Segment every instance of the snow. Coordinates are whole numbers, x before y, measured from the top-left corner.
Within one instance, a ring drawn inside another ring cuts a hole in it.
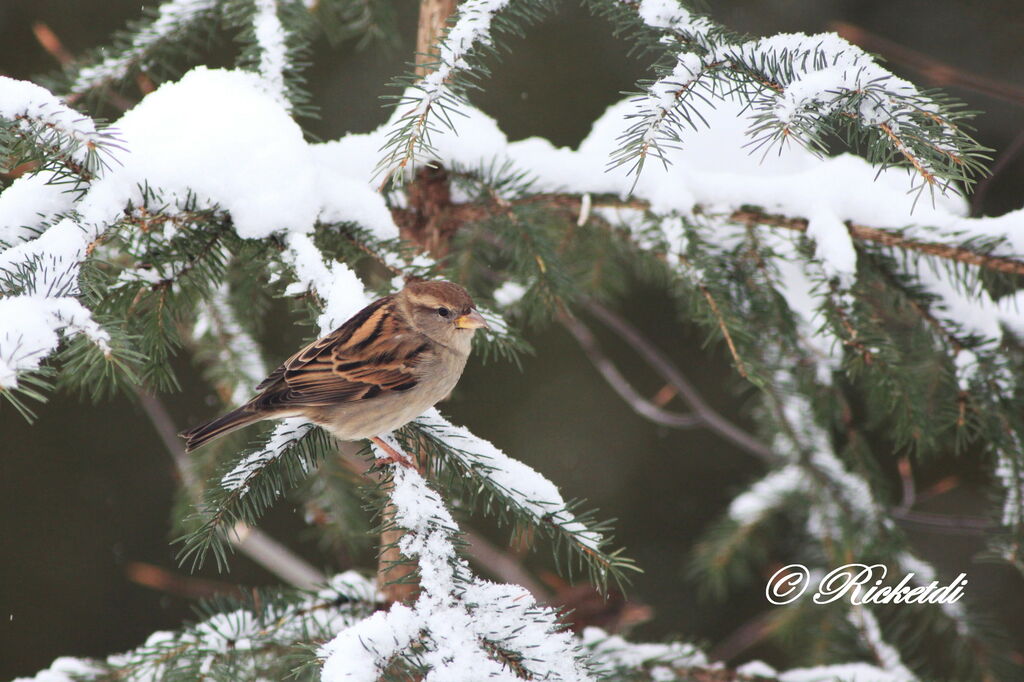
[[[55,185],[46,185],[43,175],[24,177],[0,195],[0,238],[15,245],[0,254],[0,270],[14,271],[43,257],[47,266],[35,275],[35,291],[53,291],[77,280],[78,266],[93,241],[122,216],[127,204],[143,204],[142,186],[154,188],[167,203],[180,205],[194,197],[200,208],[218,206],[229,213],[236,233],[248,239],[284,233],[290,248],[284,255],[295,268],[298,280],[291,292],[313,289],[327,301],[319,324],[325,334],[370,302],[349,266],[326,261],[307,235],[312,233],[318,220],[353,221],[366,226],[377,239],[393,239],[399,233],[381,196],[371,190],[369,173],[360,179],[340,171],[335,157],[324,153],[327,145],[310,145],[278,99],[266,92],[265,80],[258,74],[197,67],[174,83],[165,83],[115,123],[122,147],[107,174],[93,182],[77,205]],[[18,84],[21,105],[6,104],[12,111],[43,100],[34,85],[27,89]],[[46,221],[76,208],[76,216],[46,227]],[[37,239],[22,241],[33,229],[45,229]],[[53,120],[68,124],[74,112],[65,113]],[[7,357],[16,352],[0,346],[0,356]],[[61,112],[45,103],[35,107]]]
[[[321,337],[329,333],[371,302],[361,282],[348,265],[336,261],[326,264],[321,253],[307,234],[293,233],[287,237],[287,249],[284,253],[285,260],[295,269],[296,279],[286,290],[285,294],[294,295],[310,290],[315,291],[324,301],[323,311],[317,319]]]
[[[814,240],[816,257],[822,262],[826,274],[838,279],[841,287],[848,288],[852,285],[856,274],[856,253],[852,239],[846,226],[828,206],[822,206],[808,214],[807,236]]]
[[[84,334],[105,353],[109,353],[109,336],[92,318],[91,313],[74,298],[66,297],[47,297],[34,295],[0,298],[0,389],[18,387],[17,372],[36,370],[45,358],[57,348],[60,331],[67,337],[77,334]]]
[[[400,464],[389,464],[393,484],[389,493],[396,525],[407,530],[398,542],[402,554],[417,561],[420,575],[420,593],[412,607],[397,603],[344,630],[320,649],[319,655],[325,659],[321,677],[324,682],[371,682],[377,679],[393,658],[417,643],[416,657],[429,670],[423,679],[429,682],[473,682],[480,679],[516,680],[521,678],[488,653],[489,644],[522,655],[521,665],[531,672],[534,679],[571,680],[589,679],[577,660],[575,640],[570,633],[558,630],[557,612],[537,605],[528,591],[518,586],[498,585],[473,577],[465,561],[456,554],[457,525],[442,501],[416,469]],[[375,456],[384,459],[387,455],[374,444]],[[392,448],[401,449],[392,437],[384,437]]]
[[[493,292],[493,297],[498,306],[504,308],[515,304],[522,298],[527,289],[521,284],[512,280],[508,280]]]
[[[873,613],[865,607],[855,607],[846,613],[848,619],[858,631],[870,650],[886,672],[898,679],[912,681],[917,679],[904,665],[897,650],[884,640],[879,623]]]
[[[331,577],[324,589],[284,607],[269,606],[261,619],[252,611],[241,609],[217,614],[179,632],[158,631],[151,634],[142,646],[97,662],[71,658],[59,658],[47,669],[30,678],[19,678],[14,682],[70,682],[84,680],[117,678],[142,682],[181,676],[194,677],[196,670],[209,672],[211,666],[231,655],[236,666],[234,671],[240,679],[256,679],[255,672],[284,647],[351,626],[361,614],[348,605],[351,600],[363,604],[373,603],[377,595],[372,583],[355,572],[350,571]],[[178,657],[190,655],[195,657],[183,661]],[[238,651],[252,652],[238,657]],[[109,667],[117,669],[117,673],[110,673]]]
[[[648,90],[649,96],[647,104],[650,108],[650,113],[659,118],[664,117],[676,104],[678,95],[692,85],[702,72],[704,67],[703,60],[697,55],[690,53],[681,53],[677,58],[677,62],[671,73],[655,82]]]
[[[344,630],[320,649],[319,655],[326,658],[321,673],[321,679],[325,682],[375,682],[392,657],[409,646],[418,635],[422,625],[421,619],[412,609],[401,604],[394,604],[387,612],[379,611]]]
[[[151,25],[136,33],[129,48],[105,59],[97,65],[81,69],[70,92],[83,93],[109,81],[123,79],[128,73],[129,69],[162,40],[175,38],[191,24],[199,20],[204,14],[217,6],[218,0],[171,0],[160,5],[155,19]]]
[[[476,44],[491,45],[490,29],[495,14],[506,7],[510,0],[469,0],[458,8],[457,21],[450,29],[439,47],[439,66],[423,79],[420,85],[426,96],[417,107],[421,109],[428,103],[442,94],[444,87],[456,69],[463,69],[467,66],[466,57]]]
[[[617,668],[635,669],[645,665],[656,663],[682,668],[693,666],[712,667],[703,653],[691,644],[681,643],[637,643],[629,642],[617,635],[611,635],[596,626],[585,627],[581,635],[582,643],[589,649],[596,662],[604,666],[611,666],[613,670]]]
[[[754,660],[741,665],[736,668],[737,674],[752,677],[763,677],[772,678],[776,677],[777,671],[769,665],[759,660]]]
[[[13,245],[18,242],[32,238],[59,214],[70,209],[73,205],[75,194],[64,186],[57,184],[51,184],[54,178],[52,172],[44,171],[25,175],[18,178],[0,194],[0,244]]]
[[[687,10],[683,8],[678,0],[641,0],[637,9],[640,18],[648,25],[652,27],[682,33],[689,37],[695,37],[705,33],[712,28],[712,24],[707,20],[693,15]],[[634,0],[622,0],[632,5]]]
[[[75,682],[80,679],[100,675],[102,669],[87,661],[71,657],[58,657],[48,669],[41,671],[31,678],[25,677],[16,678],[13,682]]]
[[[458,7],[457,18],[438,47],[438,61],[436,68],[405,92],[389,126],[396,131],[405,127],[413,144],[401,144],[393,150],[383,174],[386,179],[403,167],[407,173],[413,170],[413,156],[428,136],[433,145],[433,132],[436,127],[433,123],[434,104],[449,95],[448,84],[457,71],[467,69],[469,65],[467,59],[471,51],[478,45],[490,45],[492,41],[490,33],[491,25],[495,15],[507,6],[509,0],[467,0]],[[386,148],[385,143],[377,148]]]
[[[995,474],[1005,492],[1001,522],[1004,527],[1014,529],[1024,524],[1024,475],[1021,471],[1021,466],[1016,457],[1017,453],[1021,452],[1020,442],[1014,438],[1014,451],[1010,452],[1005,448],[998,448]]]
[[[20,121],[22,130],[29,133],[31,123],[40,123],[53,130],[74,140],[78,145],[71,155],[77,162],[84,162],[91,148],[103,142],[91,118],[72,109],[43,87],[30,82],[0,76],[0,118]]]
[[[384,197],[371,186],[372,170],[377,153],[376,148],[367,151],[358,159],[350,159],[334,150],[337,141],[310,145],[317,177],[318,192],[321,198],[320,221],[327,223],[355,223],[366,229],[378,240],[398,239],[399,233]],[[346,136],[346,141],[355,136]],[[365,167],[360,164],[370,161]]]
[[[898,673],[884,670],[875,666],[864,663],[846,663],[842,664],[820,666],[812,668],[800,668],[778,673],[778,682],[911,682],[917,678],[903,676]]]
[[[320,206],[311,153],[300,128],[274,98],[263,91],[263,82],[257,74],[197,67],[176,82],[166,83],[146,97],[116,123],[126,152],[118,156],[119,165],[93,185],[82,204],[106,217],[121,209],[129,201],[141,203],[140,184],[163,190],[165,200],[183,200],[195,193],[202,207],[217,205],[230,212],[236,232],[244,238],[264,238],[277,231],[311,231]]]
[[[557,525],[570,534],[582,545],[592,550],[598,549],[601,543],[601,537],[573,518],[556,486],[529,466],[508,456],[489,442],[472,434],[466,427],[455,426],[441,416],[436,409],[432,408],[415,421],[423,430],[446,443],[471,468],[492,481],[502,489],[513,504],[530,514],[539,522],[544,521]]]
[[[221,487],[229,491],[241,490],[242,495],[247,494],[251,480],[272,462],[287,454],[288,450],[304,437],[315,427],[302,418],[285,418],[277,425],[264,445],[257,451],[242,458],[221,480]]]
[[[766,514],[779,507],[789,495],[806,490],[808,486],[806,475],[797,465],[790,464],[768,474],[732,500],[728,512],[728,517],[740,525],[747,526],[759,522]]]
[[[792,124],[802,117],[809,122],[834,112],[848,100],[849,93],[863,94],[859,112],[868,125],[886,124],[898,132],[901,121],[917,110],[898,103],[893,97],[906,98],[918,102],[921,109],[929,110],[935,106],[911,84],[878,65],[870,55],[833,33],[809,35],[794,33],[776,35],[751,41],[738,46],[728,46],[721,49],[720,56],[748,63],[756,63],[757,55],[768,52],[783,55],[794,65],[793,79],[783,83],[784,91],[775,96],[774,113],[781,123]]]
[[[267,92],[280,105],[286,109],[291,109],[287,98],[284,74],[289,65],[285,30],[277,13],[277,0],[254,0],[255,10],[253,18],[253,30],[260,53],[259,73]]]

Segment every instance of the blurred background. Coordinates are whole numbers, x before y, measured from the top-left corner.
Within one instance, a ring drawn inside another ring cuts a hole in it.
[[[7,404],[0,404],[0,679],[34,673],[60,655],[101,656],[141,644],[153,630],[174,628],[192,615],[192,600],[172,586],[154,590],[152,576],[182,576],[169,545],[170,516],[176,482],[169,457],[141,406],[125,397],[91,406],[70,395],[55,395],[31,427]],[[628,591],[630,612],[648,617],[632,631],[637,640],[678,636],[710,647],[734,664],[756,657],[784,665],[777,650],[745,634],[767,608],[760,583],[720,604],[697,590],[686,574],[693,543],[744,486],[761,474],[763,464],[708,431],[662,429],[638,417],[614,395],[562,327],[528,330],[536,354],[524,357],[521,371],[507,364],[473,362],[444,412],[556,481],[567,498],[585,498],[602,518],[617,517],[617,536],[644,570]],[[993,177],[979,185],[970,209],[976,215],[997,215],[1024,205],[1024,4],[1019,0],[775,0],[717,0],[710,14],[733,29],[756,35],[834,30],[888,58],[893,71],[923,86],[940,86],[982,112],[976,122],[978,139],[994,150]],[[628,57],[628,45],[612,37],[609,25],[568,1],[548,19],[514,42],[474,102],[497,120],[511,140],[542,135],[557,145],[577,145],[603,110],[633,88],[649,64]],[[409,2],[398,18],[403,40],[390,54],[319,45],[309,80],[322,116],[306,126],[322,140],[373,129],[388,116],[379,99],[391,77],[403,72],[415,45],[416,3]],[[0,74],[27,79],[58,66],[39,41],[39,25],[46,26],[72,56],[106,42],[112,32],[139,15],[139,1],[0,0]],[[701,332],[680,325],[673,306],[657,292],[637,288],[617,308],[672,358],[712,406],[744,427],[747,394],[720,349],[703,347]],[[1024,641],[1024,581],[1009,568],[975,560],[983,541],[975,534],[907,525],[915,549],[948,580],[965,571],[970,579],[966,597],[1019,643]],[[348,568],[340,558],[323,554],[305,532],[302,511],[284,502],[262,527],[319,567],[331,571]],[[213,398],[186,360],[176,365],[184,390],[164,398],[179,429],[211,416]],[[921,505],[926,511],[984,516],[990,503],[972,487],[969,468],[955,462],[935,476],[954,476],[957,485]],[[646,396],[663,387],[625,344],[602,333],[601,343]],[[246,586],[280,582],[244,557],[235,556],[230,574],[203,573],[206,579]],[[269,341],[271,365],[287,356],[304,330],[281,329]],[[546,570],[549,553],[543,549],[526,559],[534,570]]]

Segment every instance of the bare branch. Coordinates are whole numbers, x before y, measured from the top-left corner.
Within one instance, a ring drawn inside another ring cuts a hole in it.
[[[710,406],[676,366],[661,351],[630,323],[623,318],[599,303],[591,300],[584,303],[586,309],[630,345],[651,368],[670,384],[677,389],[680,395],[706,427],[748,452],[768,462],[772,462],[776,459],[770,448],[745,431],[728,420]]]
[[[652,403],[639,394],[625,378],[614,364],[601,350],[596,339],[588,327],[577,319],[566,315],[561,315],[559,321],[574,337],[592,363],[618,395],[638,414],[657,424],[674,428],[688,429],[704,424],[704,419],[696,415],[676,413],[664,409]]]
[[[326,576],[303,559],[259,529],[239,522],[228,535],[231,543],[241,552],[264,568],[295,587],[302,589],[311,589],[326,583]],[[188,493],[195,499],[199,498],[200,487],[180,440],[177,435],[178,430],[162,401],[136,387],[136,395],[173,462],[178,476]]]

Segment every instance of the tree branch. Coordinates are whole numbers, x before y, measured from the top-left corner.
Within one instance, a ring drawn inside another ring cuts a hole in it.
[[[590,329],[579,320],[566,314],[561,314],[558,321],[571,333],[592,363],[617,394],[638,414],[657,424],[674,428],[686,429],[705,424],[705,420],[697,415],[677,413],[665,410],[642,397],[625,378],[611,360],[604,354]]]
[[[583,303],[587,310],[630,345],[646,363],[679,392],[681,397],[693,411],[703,425],[747,452],[767,462],[773,462],[776,458],[770,448],[745,431],[728,420],[710,406],[697,390],[667,356],[662,352],[628,321],[609,309],[593,300],[588,300]]]
[[[312,589],[325,583],[327,577],[303,559],[259,529],[240,523],[236,524],[228,535],[230,542],[241,552],[267,570],[293,586],[302,589]],[[169,413],[159,398],[136,387],[135,393],[171,458],[180,481],[193,499],[198,499],[200,487],[177,435],[178,430]]]
[[[909,238],[894,230],[881,229],[846,221],[845,225],[853,239],[963,263],[1002,273],[1024,276],[1024,258],[991,255],[965,247],[937,242],[930,242]],[[731,212],[728,221],[752,227],[762,226],[783,228],[803,232],[807,231],[808,219],[773,214],[757,209],[745,208]],[[509,201],[510,206],[546,204],[551,208],[569,212],[574,222],[582,209],[583,198],[578,195],[545,193]],[[507,213],[508,207],[489,206],[477,203],[453,204],[444,211],[446,221],[459,222],[480,221],[500,212]],[[592,207],[625,208],[648,210],[648,202],[640,200],[622,201],[606,198],[592,200]],[[405,209],[391,209],[396,221],[416,219]]]

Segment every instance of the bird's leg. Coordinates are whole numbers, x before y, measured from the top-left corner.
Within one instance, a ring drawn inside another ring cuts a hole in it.
[[[382,439],[376,436],[374,436],[369,439],[385,452],[389,456],[382,458],[378,458],[378,461],[386,462],[396,464],[400,464],[410,468],[416,468],[414,464],[406,456],[399,452],[388,444]]]

